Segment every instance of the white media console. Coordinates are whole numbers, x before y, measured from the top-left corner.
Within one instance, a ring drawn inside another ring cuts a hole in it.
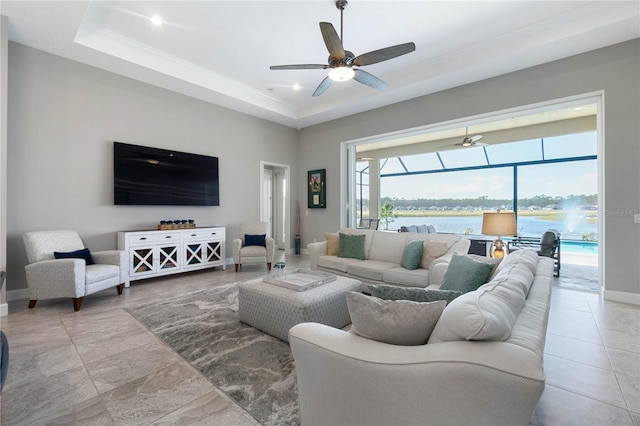
[[[225,227],[205,227],[188,229],[135,231],[129,232],[118,232],[117,243],[117,249],[127,251],[129,260],[129,280],[124,284],[129,287],[129,281],[219,266],[226,270],[225,259]]]

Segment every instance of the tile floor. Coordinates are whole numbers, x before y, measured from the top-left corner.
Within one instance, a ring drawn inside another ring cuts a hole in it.
[[[123,308],[143,302],[202,289],[214,285],[246,280],[264,275],[267,267],[249,266],[237,274],[232,269],[197,272],[136,282],[118,298],[114,289],[85,298],[81,311],[74,313],[70,300],[40,301],[35,309],[27,309],[27,301],[11,301],[8,316],[2,318],[2,327],[10,342],[10,372],[1,397],[0,425],[55,425],[70,424],[103,425],[256,425],[255,421],[171,350],[132,318]],[[567,270],[566,278],[557,279],[553,294],[545,353],[546,388],[534,415],[538,425],[640,425],[640,307],[601,300],[598,294],[577,290],[579,272]],[[308,266],[307,256],[286,256],[288,267]]]

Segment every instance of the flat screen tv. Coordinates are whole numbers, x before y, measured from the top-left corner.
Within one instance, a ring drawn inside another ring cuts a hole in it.
[[[218,157],[207,156],[134,145],[114,141],[114,205],[121,205],[219,206],[219,180]]]

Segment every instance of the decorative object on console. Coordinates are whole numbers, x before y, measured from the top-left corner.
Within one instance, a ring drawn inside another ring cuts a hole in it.
[[[497,212],[487,212],[483,213],[482,235],[494,235],[498,237],[493,243],[490,251],[491,257],[498,257],[500,258],[505,256],[507,248],[500,236],[507,235],[516,235],[517,231],[516,225],[515,214],[511,212],[502,213],[498,210]]]
[[[313,170],[308,172],[308,208],[326,208],[326,169],[322,169],[318,170]]]
[[[196,228],[195,220],[191,219],[183,219],[179,220],[161,220],[156,229],[161,230],[184,229],[192,229]]]

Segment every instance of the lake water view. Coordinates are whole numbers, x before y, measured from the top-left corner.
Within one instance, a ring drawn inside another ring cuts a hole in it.
[[[597,224],[584,212],[576,212],[576,214],[569,214],[564,214],[566,220],[555,220],[551,218],[541,218],[534,216],[518,216],[518,230],[520,236],[540,237],[547,229],[556,229],[560,231],[563,250],[584,253],[597,253]],[[482,225],[482,214],[467,216],[439,216],[433,215],[427,216],[397,217],[388,226],[388,230],[398,230],[401,226],[418,225],[433,225],[438,232],[464,234],[481,235]],[[596,241],[590,242],[583,241],[583,235],[592,235]],[[381,222],[380,229],[385,229]]]

